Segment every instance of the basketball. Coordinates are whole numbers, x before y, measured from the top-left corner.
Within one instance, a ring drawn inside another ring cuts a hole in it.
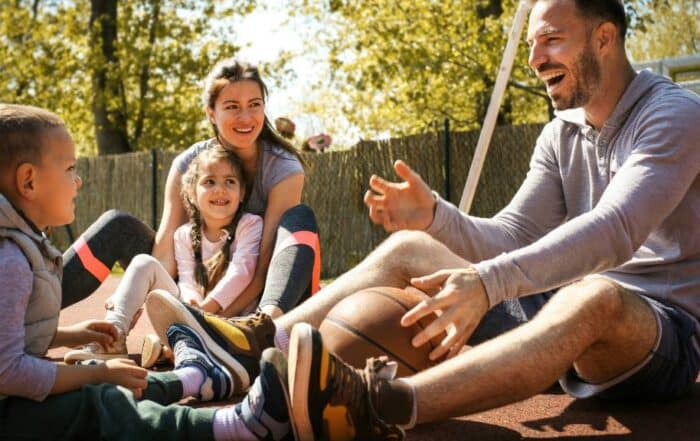
[[[411,341],[414,336],[432,322],[437,317],[433,314],[408,327],[401,327],[400,322],[402,316],[425,298],[425,294],[417,290],[382,287],[376,287],[360,291],[344,299],[334,306],[322,323],[319,329],[326,347],[346,362],[358,368],[364,368],[367,358],[385,355],[398,364],[398,376],[412,375],[437,363],[429,359],[429,354],[444,337],[444,333],[434,338],[429,342],[418,348],[412,346]]]

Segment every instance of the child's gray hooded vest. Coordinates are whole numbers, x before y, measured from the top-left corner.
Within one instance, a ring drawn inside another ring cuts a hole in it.
[[[24,319],[25,333],[25,352],[32,355],[39,356],[45,355],[56,333],[61,305],[62,254],[51,244],[48,238],[35,232],[4,196],[0,193],[0,241],[11,240],[17,244],[23,252],[27,259],[33,272],[33,288],[28,304]]]

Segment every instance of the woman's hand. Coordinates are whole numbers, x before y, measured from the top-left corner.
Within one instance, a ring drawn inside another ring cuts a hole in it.
[[[375,175],[370,178],[370,189],[364,194],[364,201],[369,209],[369,218],[376,224],[382,225],[387,232],[408,229],[423,230],[430,226],[433,220],[436,202],[429,187],[418,174],[411,169],[404,161],[397,160],[394,165],[397,175],[405,181],[395,184]]]
[[[489,303],[485,288],[478,273],[472,267],[464,269],[457,269],[441,270],[427,276],[411,279],[411,284],[424,292],[437,292],[433,297],[422,301],[403,316],[401,322],[402,326],[411,326],[423,317],[436,312],[440,316],[414,337],[412,341],[413,346],[418,347],[445,331],[447,335],[443,340],[430,354],[430,360],[437,360],[446,354],[449,359],[460,352],[488,309]]]
[[[51,347],[67,346],[71,347],[83,345],[93,342],[97,342],[103,346],[107,346],[113,343],[118,337],[118,330],[112,323],[104,320],[88,320],[68,326],[59,327]]]

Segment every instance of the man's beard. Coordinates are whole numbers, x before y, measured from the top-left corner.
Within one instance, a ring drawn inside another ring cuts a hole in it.
[[[574,66],[570,71],[570,75],[574,80],[573,91],[567,95],[550,96],[553,106],[556,110],[562,110],[582,107],[589,102],[594,92],[598,87],[601,78],[600,65],[596,59],[591,48],[589,43],[576,60]]]

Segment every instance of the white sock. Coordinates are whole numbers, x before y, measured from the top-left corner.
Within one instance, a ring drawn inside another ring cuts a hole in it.
[[[193,366],[188,366],[174,370],[173,372],[178,378],[181,381],[183,390],[183,397],[196,396],[200,395],[200,390],[205,380],[204,373],[199,369]]]
[[[122,334],[126,336],[127,335],[130,323],[131,320],[119,312],[114,310],[108,310],[105,316],[105,320],[110,322],[115,325]]]
[[[406,424],[400,426],[405,430],[412,429],[416,425],[417,417],[417,404],[415,386],[404,378],[399,378],[396,380],[406,384],[410,387],[413,398],[413,406],[410,421]]]
[[[289,336],[285,329],[279,326],[276,326],[276,330],[274,338],[274,346],[285,354],[285,356],[288,356],[289,346]]]
[[[236,413],[234,405],[219,409],[215,412],[213,420],[213,432],[215,441],[257,441],[258,439],[247,427],[240,416]]]

